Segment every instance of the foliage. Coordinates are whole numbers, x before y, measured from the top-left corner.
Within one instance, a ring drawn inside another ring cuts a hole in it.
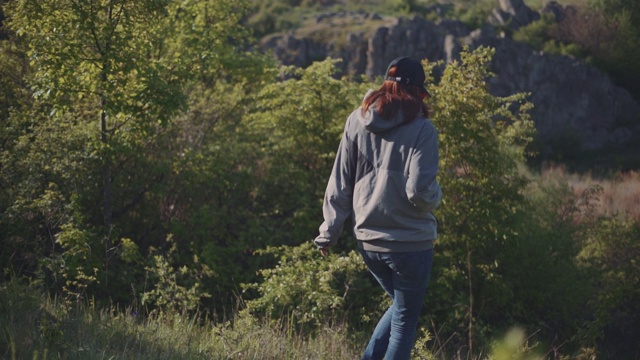
[[[336,78],[337,59],[318,62],[306,69],[277,68],[269,57],[246,51],[252,44],[247,29],[240,23],[250,3],[242,1],[35,1],[5,1],[0,39],[0,257],[3,267],[0,290],[0,357],[112,357],[247,358],[353,358],[385,305],[383,293],[366,273],[351,239],[343,239],[328,258],[321,258],[307,240],[315,235],[321,214],[320,202],[346,118],[372,84]],[[448,65],[437,84],[430,78],[435,124],[440,133],[441,181],[446,196],[438,212],[441,234],[436,246],[436,263],[415,354],[423,358],[473,357],[503,350],[515,356],[547,349],[584,359],[592,354],[619,359],[637,350],[638,317],[637,221],[615,217],[611,212],[597,212],[596,201],[612,201],[596,187],[575,188],[562,181],[525,178],[521,169],[532,130],[525,94],[496,99],[486,89],[491,49],[463,52],[462,61]],[[515,324],[532,336],[519,347],[495,345],[496,334],[505,333]],[[601,13],[608,15],[604,25],[634,27],[621,14],[633,8],[618,8],[609,0]],[[557,35],[542,22],[522,31],[526,37]],[[420,8],[425,2],[375,2],[378,6],[397,5]],[[245,301],[248,311],[237,312],[238,302]],[[312,9],[317,2],[297,2]],[[364,7],[370,2],[358,1],[350,5]],[[240,299],[238,284],[247,284]],[[349,8],[337,1],[330,6]]]
[[[27,254],[38,254],[40,249],[27,241],[23,241],[15,233],[17,228],[21,228],[19,232],[38,233],[37,227],[27,226],[20,221],[20,214],[9,214],[4,210],[10,207],[17,194],[16,179],[22,174],[28,173],[24,170],[11,169],[6,160],[10,152],[17,152],[13,145],[24,131],[29,127],[29,123],[20,121],[11,115],[28,109],[32,107],[31,94],[25,79],[31,71],[24,50],[24,44],[9,32],[3,26],[0,31],[8,37],[0,36],[0,169],[0,208],[3,214],[0,218],[0,241],[2,245],[0,249],[0,263],[5,264],[13,263],[27,272],[34,270],[32,266],[36,260]]]
[[[433,87],[433,121],[439,132],[441,173],[439,180],[444,192],[443,202],[436,214],[440,224],[434,269],[434,278],[428,298],[428,306],[437,326],[447,333],[465,334],[469,351],[473,351],[473,342],[478,336],[480,341],[487,336],[485,324],[495,323],[498,318],[505,319],[505,311],[510,302],[508,285],[504,278],[502,253],[519,237],[517,225],[524,209],[525,202],[521,193],[527,181],[518,173],[518,163],[524,160],[524,148],[531,138],[532,124],[527,112],[531,105],[525,101],[525,94],[518,94],[505,98],[498,98],[489,94],[485,80],[489,76],[488,67],[493,51],[486,48],[479,48],[472,53],[468,51],[463,52],[460,63],[455,62],[447,66],[440,82]],[[453,347],[461,345],[452,340]]]
[[[171,261],[170,257],[175,255],[177,251],[177,246],[169,237],[168,241],[171,245],[170,249],[164,253],[154,254],[157,251],[152,251],[153,259],[153,265],[144,268],[150,275],[153,286],[149,291],[145,291],[142,295],[141,302],[143,306],[147,306],[151,305],[154,310],[170,314],[181,313],[195,310],[200,304],[201,299],[210,297],[211,295],[201,289],[201,284],[200,280],[204,277],[211,276],[211,270],[205,265],[200,264],[198,256],[194,255],[192,263],[190,267],[182,266],[178,269],[171,265]]]
[[[629,220],[621,220],[614,218],[600,218],[585,238],[585,243],[579,255],[579,260],[589,265],[593,286],[598,289],[596,296],[591,298],[590,306],[595,318],[587,332],[587,339],[599,345],[600,354],[605,358],[632,359],[640,350],[637,343],[633,340],[640,334],[640,318],[637,313],[637,305],[640,301],[640,266],[637,261],[640,257],[640,245],[637,241],[640,237],[640,223]]]
[[[127,218],[126,227],[132,232],[128,236],[135,240],[143,254],[149,254],[151,247],[157,249],[157,256],[174,246],[165,241],[169,233],[179,250],[172,257],[172,264],[177,268],[194,265],[193,258],[196,254],[202,263],[212,270],[212,276],[201,278],[201,283],[212,296],[210,301],[228,300],[233,298],[232,291],[237,284],[252,277],[257,265],[249,263],[250,251],[264,240],[262,219],[254,213],[251,190],[254,185],[253,164],[258,154],[252,141],[244,136],[241,120],[246,108],[247,93],[253,86],[260,88],[260,77],[255,75],[251,84],[243,76],[254,76],[250,71],[239,70],[246,66],[259,73],[264,65],[260,60],[247,58],[240,61],[227,69],[229,81],[216,81],[215,85],[209,86],[200,84],[188,90],[189,110],[177,117],[167,131],[158,137],[153,156],[167,161],[161,182],[145,195],[147,200],[139,205],[139,216]],[[222,293],[217,297],[214,291]],[[148,219],[153,221],[141,224]],[[137,285],[138,292],[143,290]]]
[[[235,293],[239,284],[255,281],[257,270],[264,266],[266,260],[252,256],[255,250],[271,245],[296,244],[310,237],[317,228],[315,221],[320,212],[316,204],[326,180],[314,174],[331,168],[330,156],[334,153],[341,134],[342,125],[355,98],[363,94],[359,87],[330,77],[336,72],[335,61],[325,61],[306,69],[282,74],[293,77],[281,82],[273,81],[271,69],[266,71],[261,79],[258,75],[226,84],[219,84],[212,90],[193,89],[190,110],[176,120],[176,127],[163,139],[170,147],[179,138],[179,146],[166,192],[157,195],[175,241],[187,244],[215,274],[209,279],[203,279],[203,286],[220,291],[220,297],[213,295],[212,302],[235,301]],[[265,66],[257,64],[237,64],[239,68]],[[184,257],[182,261],[188,265],[190,258]]]
[[[601,192],[598,187],[587,188],[580,194],[576,195],[570,186],[556,179],[547,179],[534,181],[524,192],[528,201],[526,213],[519,230],[520,236],[510,248],[505,251],[504,268],[510,270],[505,273],[512,299],[513,322],[521,325],[527,333],[537,333],[539,339],[546,342],[546,346],[555,347],[562,345],[565,350],[574,350],[578,341],[574,336],[581,331],[585,321],[591,316],[585,308],[594,289],[589,284],[587,272],[575,260],[580,250],[582,238],[591,224],[594,206]],[[564,339],[564,343],[558,344],[556,339]],[[535,324],[530,320],[535,318]]]
[[[119,256],[132,242],[144,257],[152,246],[164,249],[167,234],[185,227],[172,223],[174,189],[181,184],[180,172],[189,161],[189,150],[200,153],[193,127],[216,119],[205,113],[174,123],[187,107],[209,106],[226,97],[231,101],[211,107],[213,111],[234,102],[238,105],[248,88],[249,81],[259,85],[264,59],[237,50],[244,45],[247,32],[237,24],[246,3],[211,1],[176,3],[149,0],[144,2],[52,2],[14,1],[7,5],[8,24],[12,36],[1,45],[15,49],[2,58],[7,70],[24,76],[3,78],[9,84],[2,96],[4,124],[0,172],[3,189],[0,225],[3,229],[3,259],[22,271],[40,276],[50,288],[82,295],[92,286],[89,293],[114,300],[129,299],[131,287],[137,295],[142,293],[145,266],[142,261]],[[191,256],[181,254],[180,263],[191,262]],[[197,181],[216,181],[206,174]],[[216,174],[225,173],[227,169],[215,168]],[[224,118],[228,112],[214,115]],[[199,191],[194,186],[187,191]],[[181,236],[176,240],[189,241]]]
[[[492,9],[496,7],[497,2],[489,0],[480,0],[478,1],[461,1],[453,3],[454,7],[450,15],[452,18],[456,18],[463,22],[471,29],[476,29],[484,26],[488,17],[491,13]]]
[[[640,200],[640,172],[636,171],[624,172],[616,173],[615,175],[606,177],[602,175],[573,173],[568,171],[564,166],[555,165],[547,167],[542,170],[541,179],[552,178],[559,182],[566,183],[574,190],[575,195],[582,193],[590,187],[597,186],[603,190],[598,199],[595,210],[596,215],[607,218],[610,217],[623,220],[629,220],[633,222],[640,222],[640,208],[636,207]]]
[[[519,328],[514,328],[509,330],[502,341],[494,343],[492,353],[488,358],[490,360],[540,360],[544,358],[531,353],[533,352],[525,337],[525,332]]]
[[[305,24],[305,20],[318,16],[323,13],[348,12],[362,12],[406,16],[411,14],[424,12],[426,5],[432,2],[432,0],[325,0],[318,1],[309,0],[268,0],[264,1],[252,1],[251,11],[246,20],[246,24],[254,31],[257,37],[262,37],[270,34],[284,32],[299,28]]]
[[[280,329],[258,321],[252,317],[240,313],[228,321],[216,321],[193,314],[164,313],[146,318],[130,307],[123,309],[111,307],[100,310],[81,303],[70,312],[65,305],[41,296],[34,287],[14,281],[0,284],[0,356],[7,359],[90,358],[124,358],[147,359],[171,358],[190,359],[281,359],[353,359],[360,350],[350,341],[351,335],[342,326],[324,327],[313,337],[301,337],[291,329]]]
[[[279,262],[274,268],[261,270],[260,274],[264,279],[261,283],[247,284],[244,290],[256,290],[260,296],[246,303],[247,309],[251,312],[273,319],[288,319],[289,323],[317,329],[336,321],[356,324],[373,320],[366,311],[371,296],[364,297],[361,295],[374,293],[371,282],[367,282],[367,271],[358,252],[352,251],[343,256],[331,254],[324,258],[320,257],[316,248],[310,241],[296,247],[288,247],[268,248],[260,253],[278,256]],[[379,295],[382,301],[382,293],[378,291]]]
[[[433,336],[429,330],[424,327],[418,328],[418,334],[414,346],[412,350],[412,359],[429,360],[433,360],[437,359],[438,350],[434,353],[429,347],[429,343],[433,343]]]
[[[289,13],[295,4],[290,3],[299,3],[299,1],[288,1],[253,1],[253,5],[251,15],[247,18],[247,23],[255,32],[257,36],[263,36],[272,33],[285,30],[295,25],[295,23],[290,19],[295,19],[299,17],[292,17]]]
[[[526,42],[536,48],[550,53],[575,56],[584,59],[597,66],[612,76],[617,83],[626,88],[638,99],[638,80],[640,69],[636,60],[640,52],[640,27],[633,20],[640,16],[640,8],[635,1],[617,0],[593,0],[587,5],[565,7],[561,18],[556,19],[553,15],[543,15],[541,19],[519,29],[513,35],[514,40]]]
[[[559,36],[559,34],[567,29],[575,30],[576,25],[584,27],[590,25],[573,23],[567,26],[568,19],[559,24],[553,15],[543,14],[540,19],[533,22],[516,30],[512,36],[514,40],[530,44],[534,48],[542,50],[547,53],[585,58],[585,55],[581,45],[576,43],[574,39],[564,36]]]
[[[360,85],[331,78],[336,72],[336,59],[313,63],[308,69],[283,68],[283,75],[291,78],[282,82],[267,85],[260,92],[246,120],[248,125],[246,135],[258,144],[260,157],[255,169],[258,177],[254,194],[258,212],[275,221],[270,232],[273,244],[298,244],[314,235],[317,229],[316,221],[322,213],[318,203],[326,187],[326,179],[322,175],[330,172],[346,118],[364,94],[367,84]]]
[[[640,80],[640,68],[637,61],[640,56],[640,23],[638,19],[640,15],[640,6],[637,1],[629,0],[591,0],[596,11],[603,13],[606,19],[606,25],[616,35],[606,42],[601,42],[597,56],[599,65],[612,75],[616,82],[629,89],[636,99],[640,98],[640,89],[638,85]]]
[[[14,359],[27,357],[32,349],[40,346],[38,337],[33,337],[31,333],[33,324],[37,324],[38,310],[42,299],[33,292],[29,291],[25,291],[26,288],[16,277],[8,281],[0,283],[0,356],[3,358],[9,358]],[[24,325],[29,323],[29,327]]]

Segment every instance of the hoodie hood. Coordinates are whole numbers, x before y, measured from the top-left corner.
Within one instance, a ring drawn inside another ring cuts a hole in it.
[[[394,117],[387,119],[381,116],[378,112],[376,108],[372,106],[368,111],[364,113],[361,111],[357,112],[358,121],[364,126],[366,130],[375,133],[381,133],[396,127],[404,123],[404,117],[401,111]],[[374,90],[369,90],[364,97],[365,100]]]

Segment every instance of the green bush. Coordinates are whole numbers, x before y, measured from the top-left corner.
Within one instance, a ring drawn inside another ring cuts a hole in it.
[[[443,202],[436,212],[439,223],[439,238],[436,242],[433,279],[427,298],[426,314],[439,332],[451,337],[447,344],[447,353],[466,347],[469,353],[478,353],[487,346],[492,329],[511,322],[512,312],[509,286],[504,276],[503,265],[505,253],[520,237],[519,226],[526,203],[522,195],[526,180],[519,174],[518,163],[524,162],[524,148],[531,139],[533,128],[528,112],[530,106],[523,93],[502,99],[492,96],[488,91],[486,80],[490,74],[488,68],[494,50],[481,47],[473,52],[465,51],[460,61],[448,65],[439,83],[432,86],[434,115],[433,121],[439,132],[441,172],[438,179],[443,189]]]
[[[593,56],[597,58],[593,62],[607,72],[611,74],[616,83],[628,89],[637,100],[640,99],[640,68],[637,60],[640,56],[640,28],[637,21],[631,20],[640,16],[640,11],[636,10],[635,14],[625,11],[618,14],[614,14],[609,21],[614,22],[615,36],[611,45],[604,44],[602,51]]]
[[[632,359],[640,352],[640,345],[634,340],[640,337],[640,317],[637,312],[637,306],[640,302],[640,244],[640,223],[629,220],[617,219],[613,217],[604,217],[597,220],[585,238],[579,261],[590,270],[590,282],[596,290],[589,301],[589,309],[593,315],[593,319],[585,330],[584,340],[598,345],[598,352],[603,358]]]
[[[586,59],[585,53],[580,44],[573,42],[575,39],[559,36],[560,32],[559,25],[553,15],[548,14],[544,14],[540,19],[518,29],[513,33],[512,37],[515,41],[524,42],[535,48],[551,54],[570,56]],[[581,26],[589,26],[587,25],[578,25]]]
[[[42,349],[44,345],[38,335],[38,318],[43,315],[40,307],[41,297],[37,296],[29,287],[22,284],[17,278],[13,278],[5,282],[0,282],[0,357],[7,359],[11,359],[26,358],[35,351]]]
[[[456,18],[463,22],[471,29],[475,29],[480,28],[485,25],[487,19],[497,4],[497,1],[487,0],[481,0],[479,1],[461,1],[453,2],[454,6],[453,10],[450,15],[451,17]]]
[[[189,265],[176,266],[171,263],[178,250],[177,245],[170,236],[167,242],[172,246],[169,250],[161,252],[154,249],[150,252],[153,257],[152,265],[145,267],[150,283],[148,288],[142,294],[141,305],[162,313],[173,314],[179,314],[192,312],[200,306],[202,299],[212,297],[202,287],[201,278],[212,276],[211,270],[205,265],[201,264],[198,256],[194,255]]]
[[[295,247],[287,247],[269,248],[258,253],[278,256],[278,262],[275,267],[261,270],[260,274],[263,279],[260,283],[244,284],[245,291],[255,291],[258,296],[245,302],[249,312],[260,316],[280,321],[290,327],[296,323],[302,329],[318,330],[329,324],[347,324],[356,329],[362,324],[369,324],[378,319],[371,315],[383,309],[377,309],[380,302],[384,303],[383,293],[370,280],[369,275],[359,253],[352,251],[345,255],[330,254],[325,258],[321,256],[311,241]],[[381,301],[371,301],[376,297],[375,293]]]

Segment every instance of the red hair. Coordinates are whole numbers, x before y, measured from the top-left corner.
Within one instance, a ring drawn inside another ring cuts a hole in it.
[[[420,115],[427,118],[429,115],[429,109],[426,104],[422,101],[424,94],[418,86],[404,84],[393,81],[385,80],[379,89],[374,91],[362,101],[362,112],[366,113],[373,105],[377,111],[383,118],[388,119],[392,118],[400,111],[404,114],[405,122],[411,121]],[[395,76],[396,71],[396,67],[392,67],[387,74],[389,76]]]

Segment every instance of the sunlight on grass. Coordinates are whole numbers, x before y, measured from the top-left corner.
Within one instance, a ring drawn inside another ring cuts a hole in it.
[[[111,308],[97,311],[89,305],[70,306],[40,296],[31,288],[14,281],[3,283],[0,289],[0,300],[3,305],[0,309],[0,357],[10,359],[34,359],[57,358],[90,359],[295,359],[353,359],[359,357],[359,350],[350,341],[351,337],[345,329],[339,326],[323,328],[314,334],[306,335],[296,333],[294,324],[282,324],[261,322],[251,315],[240,311],[232,321],[216,322],[201,314],[153,314],[145,318],[130,309],[123,310]]]

